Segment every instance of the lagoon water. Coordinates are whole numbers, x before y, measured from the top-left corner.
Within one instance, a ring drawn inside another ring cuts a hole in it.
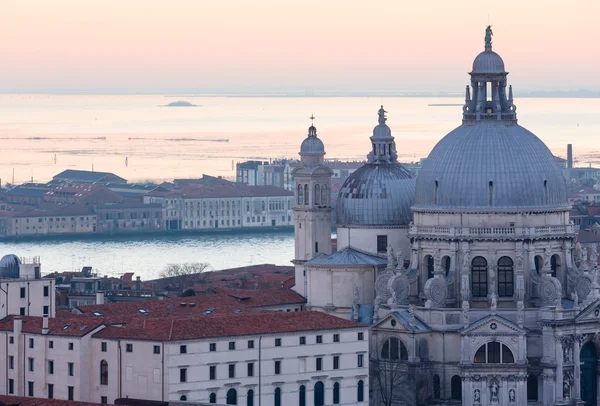
[[[55,174],[68,168],[113,172],[131,181],[158,180],[199,176],[208,174],[233,178],[235,161],[296,157],[301,141],[305,138],[311,112],[316,116],[315,125],[326,146],[327,158],[362,160],[370,148],[369,136],[377,121],[377,111],[382,103],[388,112],[388,123],[395,137],[400,160],[407,162],[424,158],[439,139],[461,123],[460,98],[386,98],[200,97],[81,95],[18,95],[0,94],[0,178],[2,182],[48,181]],[[0,255],[14,253],[20,256],[41,256],[43,272],[66,270],[88,265],[105,274],[133,271],[145,279],[155,277],[166,263],[192,261],[208,262],[215,269],[266,263],[289,265],[293,255],[293,232],[263,234],[191,235],[110,239],[54,240],[0,243]],[[519,98],[515,92],[519,122],[540,137],[557,156],[566,156],[566,143],[572,143],[578,165],[600,164],[600,99],[551,99]],[[179,100],[188,101],[199,107],[163,107],[168,103]]]

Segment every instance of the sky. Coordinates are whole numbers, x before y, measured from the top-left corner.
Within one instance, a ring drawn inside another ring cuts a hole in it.
[[[155,93],[312,91],[317,92],[463,92],[474,57],[483,50],[485,29],[489,21],[494,31],[494,49],[503,57],[511,84],[523,91],[550,90],[600,89],[600,0],[505,0],[501,1],[461,0],[360,0],[0,0],[0,92],[26,92]]]

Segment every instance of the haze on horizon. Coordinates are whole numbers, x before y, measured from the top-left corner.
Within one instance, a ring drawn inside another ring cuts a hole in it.
[[[576,0],[569,2],[554,0],[507,0],[501,3],[470,0],[413,2],[383,0],[373,3],[350,0],[260,0],[178,1],[120,0],[8,0],[0,3],[0,24],[2,59],[0,66],[0,92],[159,93],[304,91],[327,92],[463,92],[474,57],[483,50],[485,29],[489,19],[494,31],[493,47],[504,59],[515,93],[539,90],[600,90],[600,26],[596,20],[600,12],[600,2],[596,0]]]

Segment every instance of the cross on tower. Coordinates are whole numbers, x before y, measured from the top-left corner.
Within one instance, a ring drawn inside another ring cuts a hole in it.
[[[311,120],[311,126],[314,125],[314,118],[315,120],[314,114],[311,114],[311,117],[309,117]]]

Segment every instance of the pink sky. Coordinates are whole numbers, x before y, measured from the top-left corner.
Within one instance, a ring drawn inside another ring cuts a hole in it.
[[[501,54],[516,90],[600,88],[600,25],[596,21],[600,12],[600,0],[506,0],[502,1],[444,0],[415,1],[383,0],[373,2],[349,0],[5,0],[0,2],[0,92],[63,91],[181,92],[207,89],[242,90],[313,89],[317,91],[463,91],[473,58],[483,49],[485,27],[489,18],[494,30],[494,50]]]

